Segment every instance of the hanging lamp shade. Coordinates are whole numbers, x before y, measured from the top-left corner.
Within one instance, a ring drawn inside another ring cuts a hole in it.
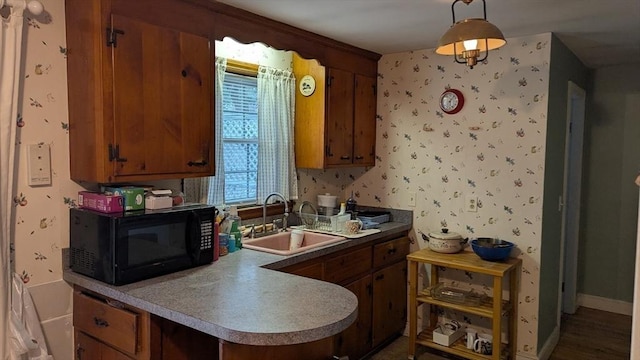
[[[484,61],[488,55],[488,51],[496,49],[506,44],[506,41],[501,31],[494,25],[486,20],[486,5],[485,0],[482,0],[483,6],[483,18],[469,18],[456,22],[455,10],[454,5],[461,1],[468,5],[474,0],[455,0],[452,5],[452,10],[453,24],[440,39],[438,43],[438,47],[435,52],[441,55],[453,55],[456,62],[468,65],[471,68],[480,61]],[[478,58],[481,52],[485,53],[483,58]]]
[[[503,34],[496,26],[485,20],[480,18],[463,19],[455,23],[449,29],[440,39],[436,53],[443,55],[457,55],[461,56],[465,48],[464,41],[471,40],[478,40],[476,49],[482,52],[496,49],[506,44],[506,41]]]

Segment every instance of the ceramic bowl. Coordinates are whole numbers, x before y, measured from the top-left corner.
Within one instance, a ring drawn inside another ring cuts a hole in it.
[[[474,252],[481,258],[488,261],[501,261],[507,259],[515,245],[508,241],[490,238],[479,238],[471,241],[471,245]]]

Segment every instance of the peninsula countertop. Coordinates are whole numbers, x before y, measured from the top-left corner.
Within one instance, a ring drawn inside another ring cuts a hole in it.
[[[338,285],[272,270],[370,242],[407,231],[411,228],[411,223],[391,222],[380,225],[381,232],[357,239],[349,239],[320,248],[289,256],[284,256],[246,249],[230,253],[211,264],[122,286],[113,286],[76,273],[68,269],[64,271],[63,279],[68,282],[213,336],[231,342],[250,345],[285,345],[309,342],[335,335],[345,329],[356,319],[358,302],[355,294]]]

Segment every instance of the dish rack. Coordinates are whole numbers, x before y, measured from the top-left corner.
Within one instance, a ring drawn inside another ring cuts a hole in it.
[[[320,215],[305,213],[300,214],[301,223],[305,226],[305,229],[314,230],[333,232],[342,233],[344,229],[346,221],[351,219],[351,214],[336,215],[330,216]]]

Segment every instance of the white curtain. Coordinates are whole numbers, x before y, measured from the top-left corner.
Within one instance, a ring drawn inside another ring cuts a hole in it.
[[[294,117],[295,95],[295,76],[289,71],[259,66],[257,79],[258,93],[258,170],[257,193],[258,201],[262,202],[271,192],[278,192],[289,200],[298,199],[297,177],[294,154]]]
[[[8,339],[9,333],[11,298],[11,277],[10,250],[13,206],[12,200],[14,177],[14,167],[19,91],[22,37],[24,2],[16,2],[15,6],[9,8],[9,17],[1,19],[2,24],[0,38],[0,221],[0,274],[0,359],[8,359],[10,352]]]
[[[223,114],[222,99],[223,86],[226,69],[226,58],[217,57],[215,65],[215,89],[214,137],[215,176],[211,177],[193,178],[185,179],[184,184],[185,197],[189,201],[219,205],[223,205],[224,183],[224,172],[223,149],[222,137],[223,131],[222,112]]]

